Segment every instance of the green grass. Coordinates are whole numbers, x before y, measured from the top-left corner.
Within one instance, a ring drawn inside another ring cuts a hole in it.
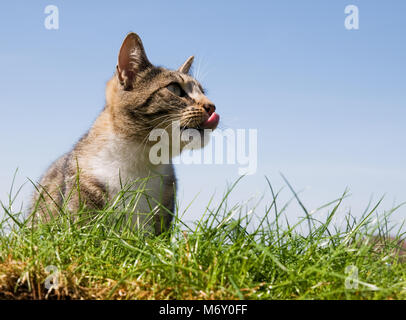
[[[347,214],[345,227],[339,228],[331,223],[347,193],[318,210],[326,212],[326,221],[318,221],[302,204],[296,193],[292,192],[292,199],[300,204],[304,217],[295,222],[287,221],[285,215],[287,204],[279,204],[278,195],[268,183],[273,196],[269,200],[264,213],[241,204],[228,205],[228,197],[235,184],[229,188],[219,204],[209,203],[206,211],[201,213],[201,218],[192,226],[182,223],[183,215],[177,209],[172,231],[156,237],[127,228],[117,205],[120,199],[95,215],[90,223],[85,224],[73,220],[66,208],[62,208],[59,217],[47,223],[34,227],[29,224],[22,213],[12,211],[12,204],[15,198],[10,196],[8,204],[2,204],[4,217],[0,224],[0,299],[190,299],[406,299],[406,267],[399,252],[399,243],[403,235],[388,227],[388,218],[395,208],[378,216],[378,222],[373,224],[379,203],[367,210],[359,219]],[[59,287],[46,289],[45,284],[55,275]],[[55,266],[58,271],[54,273],[47,273],[49,266]],[[131,194],[135,200],[142,190]],[[124,190],[119,198],[129,193]]]

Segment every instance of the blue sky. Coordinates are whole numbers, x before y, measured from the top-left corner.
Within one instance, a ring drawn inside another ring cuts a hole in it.
[[[53,160],[70,149],[78,138],[88,129],[103,107],[105,83],[113,74],[120,45],[127,32],[134,31],[142,37],[149,59],[155,64],[177,69],[189,55],[195,54],[195,71],[200,70],[200,79],[221,116],[221,128],[258,129],[258,169],[255,175],[245,177],[229,201],[241,202],[264,193],[269,196],[264,175],[268,175],[277,190],[285,185],[278,172],[283,173],[300,193],[303,201],[311,210],[334,199],[348,187],[353,195],[345,201],[343,208],[351,208],[354,215],[360,215],[371,196],[376,200],[385,193],[385,201],[380,211],[406,200],[406,153],[405,149],[406,89],[405,1],[304,0],[264,1],[109,1],[16,1],[0,3],[0,104],[1,116],[0,199],[5,201],[14,170],[19,167],[17,186],[28,178],[36,180]],[[189,220],[197,219],[211,195],[221,196],[227,184],[238,178],[237,165],[178,165],[177,169],[179,184],[178,198],[183,207],[199,194],[188,216]],[[360,29],[348,31],[344,27],[344,8],[349,4],[358,5],[360,17]],[[59,8],[59,30],[47,30],[44,26],[44,9],[49,3]],[[32,188],[27,184],[19,200],[26,203]],[[287,216],[294,220],[301,214],[293,204]],[[393,218],[398,222],[406,217],[406,209],[400,209]],[[282,199],[289,199],[290,195],[286,187],[282,192]]]

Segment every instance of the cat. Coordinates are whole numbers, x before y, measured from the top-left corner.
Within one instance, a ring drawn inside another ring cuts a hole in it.
[[[34,217],[40,217],[44,222],[59,213],[64,202],[72,216],[80,210],[95,212],[104,208],[120,191],[123,185],[129,185],[129,191],[140,187],[141,181],[145,181],[144,192],[131,213],[132,226],[141,227],[140,220],[144,222],[144,227],[157,235],[169,229],[175,207],[176,179],[172,162],[155,165],[149,160],[149,151],[154,142],[147,139],[152,130],[159,128],[167,130],[172,140],[171,122],[178,121],[180,125],[180,132],[190,128],[197,129],[202,138],[206,129],[215,130],[220,120],[215,105],[208,99],[200,83],[189,74],[194,57],[190,56],[178,70],[171,70],[153,65],[149,62],[140,37],[134,33],[129,33],[125,38],[119,51],[118,60],[114,76],[106,84],[106,104],[88,132],[78,141],[71,151],[63,155],[50,166],[37,185],[31,209]],[[145,213],[149,213],[149,220],[145,218]],[[182,143],[180,151],[186,145]],[[178,155],[172,152],[171,157]]]

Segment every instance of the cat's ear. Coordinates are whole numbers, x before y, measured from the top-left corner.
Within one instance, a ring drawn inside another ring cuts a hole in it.
[[[148,59],[145,52],[142,42],[140,38],[137,34],[133,33],[129,33],[124,40],[121,46],[120,51],[118,57],[117,72],[117,76],[120,82],[124,87],[125,90],[131,90],[134,81],[138,73],[142,71],[151,66],[151,64]]]
[[[192,65],[194,58],[194,56],[190,56],[183,64],[178,70],[178,71],[183,73],[188,74]]]

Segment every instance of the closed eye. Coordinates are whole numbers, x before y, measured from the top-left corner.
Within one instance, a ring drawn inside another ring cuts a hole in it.
[[[181,97],[185,97],[186,95],[186,93],[178,83],[171,83],[166,87],[169,91],[177,96]]]

